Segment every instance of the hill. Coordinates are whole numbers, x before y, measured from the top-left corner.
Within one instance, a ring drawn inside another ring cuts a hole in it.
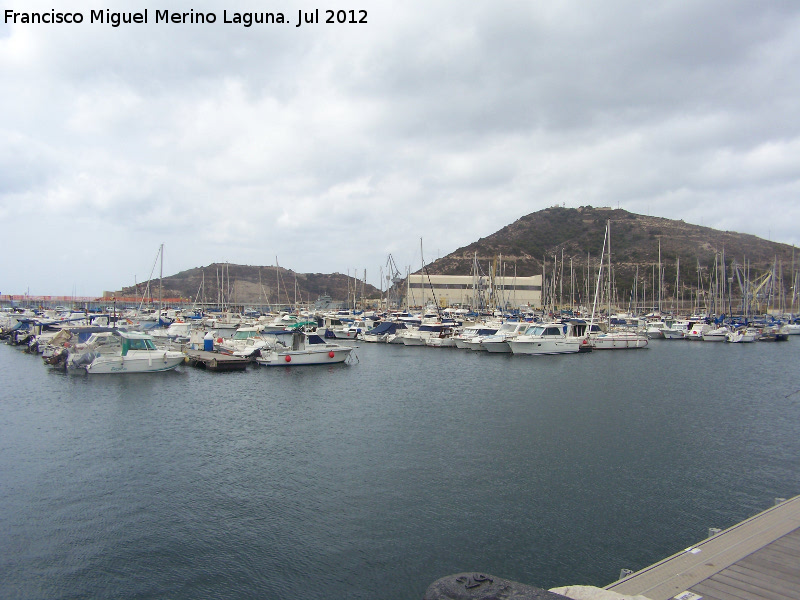
[[[570,260],[576,279],[576,288],[581,289],[586,279],[587,267],[591,278],[596,277],[598,260],[602,249],[606,222],[610,220],[612,261],[616,286],[622,299],[632,289],[638,266],[637,289],[646,284],[650,295],[661,243],[661,258],[664,275],[665,295],[673,295],[677,263],[680,258],[680,287],[683,291],[700,288],[708,291],[716,263],[722,265],[721,256],[724,250],[727,278],[735,276],[731,267],[733,260],[740,266],[748,264],[752,278],[782,264],[784,280],[790,282],[794,250],[792,246],[765,240],[752,235],[689,224],[683,221],[640,215],[619,209],[584,207],[576,208],[553,207],[526,215],[488,236],[457,250],[427,266],[430,273],[469,275],[476,257],[484,273],[488,273],[490,264],[501,258],[505,274],[524,276],[542,274],[545,269],[550,280],[556,258],[560,272],[563,257],[565,285],[568,285]]]
[[[569,294],[571,263],[577,299],[591,297],[603,243],[606,221],[610,221],[613,276],[617,299],[622,303],[631,296],[635,285],[638,297],[652,298],[657,279],[655,266],[658,262],[660,241],[665,299],[675,295],[676,267],[680,261],[680,294],[689,297],[701,290],[707,294],[715,277],[721,277],[722,251],[725,255],[726,279],[732,279],[738,296],[741,292],[738,281],[747,271],[751,280],[773,269],[782,273],[785,291],[791,288],[794,247],[765,240],[752,235],[689,224],[684,221],[641,215],[618,209],[584,206],[579,208],[552,207],[526,215],[488,236],[461,248],[427,265],[428,273],[447,275],[471,275],[476,258],[480,271],[487,275],[492,268],[507,275],[530,276],[544,273],[550,290],[560,289]],[[313,303],[319,296],[328,295],[335,301],[352,304],[354,295],[357,299],[381,297],[381,290],[345,274],[299,273],[276,266],[256,266],[215,263],[163,277],[164,296],[218,303],[223,296],[226,303],[236,305],[288,305],[296,301]],[[118,296],[141,297],[147,286],[146,282],[115,292]],[[158,281],[151,281],[150,296],[157,297]],[[555,264],[559,270],[555,278],[553,272]]]
[[[329,295],[334,301],[343,302],[355,298],[380,298],[380,290],[346,274],[296,273],[291,270],[273,266],[255,266],[224,263],[214,263],[205,267],[199,267],[162,278],[163,297],[180,298],[207,303],[218,304],[222,301],[235,306],[252,305],[295,305],[294,301],[313,304],[320,296]],[[114,292],[117,296],[140,297],[146,292],[148,281]],[[159,295],[159,280],[149,281],[151,298]]]

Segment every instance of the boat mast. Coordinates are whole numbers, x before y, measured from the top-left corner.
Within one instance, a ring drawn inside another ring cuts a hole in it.
[[[597,279],[593,305],[591,314],[589,327],[586,333],[587,337],[591,333],[599,294],[603,267],[603,255],[605,251],[606,243],[608,236],[608,222],[607,227],[604,237],[603,245],[599,262],[599,270]]]
[[[608,282],[608,293],[607,316],[610,326],[611,310],[611,252],[610,229],[610,219],[607,222],[608,251],[608,274],[607,278]]]
[[[574,311],[574,280],[573,263],[573,259],[571,256],[570,261],[570,309]]]
[[[559,309],[563,311],[563,283],[564,261],[564,248],[562,247],[561,259],[559,275]]]
[[[422,284],[421,287],[421,306],[424,317],[425,303],[425,297],[424,274],[424,269],[425,267],[423,255],[423,241],[420,237],[420,243],[421,265],[421,272],[420,280]]]
[[[659,275],[658,298],[658,310],[660,315],[662,311],[662,284],[661,247],[661,240],[659,237],[659,247],[658,270]]]
[[[163,308],[163,257],[164,243],[162,243],[160,247],[160,267],[159,290],[159,306],[158,321],[162,320],[161,319],[161,315]]]
[[[795,272],[795,248],[793,244],[792,249],[792,260],[791,273],[792,283],[791,287],[792,293],[790,313],[795,314],[795,300],[797,293],[796,284],[797,278]]]
[[[679,282],[680,268],[680,259],[678,255],[676,262],[676,275],[675,294],[674,293],[675,300],[676,312],[680,314],[680,305],[678,299]]]
[[[724,244],[723,246],[721,256],[721,275],[722,273],[721,282],[721,311],[724,313],[726,309],[725,304],[726,293],[727,289],[726,290],[727,269],[726,265],[724,249]]]

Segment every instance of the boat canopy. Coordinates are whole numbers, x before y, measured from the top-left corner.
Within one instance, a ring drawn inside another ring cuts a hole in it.
[[[292,331],[301,329],[305,327],[317,327],[317,321],[299,321],[286,327],[287,330]]]
[[[480,336],[487,336],[496,334],[498,330],[495,328],[481,328],[477,330],[477,335]]]
[[[131,350],[155,350],[157,349],[152,339],[148,336],[135,337],[129,336],[122,336],[122,349],[121,353],[123,357]]]
[[[397,328],[397,324],[390,322],[383,322],[378,325],[365,333],[372,335],[392,334],[396,332]]]

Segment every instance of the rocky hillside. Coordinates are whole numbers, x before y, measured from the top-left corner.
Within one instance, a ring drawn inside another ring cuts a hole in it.
[[[319,297],[327,294],[335,301],[341,302],[356,295],[356,299],[380,297],[380,291],[372,286],[345,274],[299,273],[281,267],[240,265],[216,263],[203,267],[199,267],[163,277],[163,297],[182,298],[217,304],[223,296],[225,303],[238,306],[247,305],[293,305],[295,301],[314,303]],[[142,297],[148,284],[144,282],[116,292],[117,296]],[[150,297],[158,297],[158,279],[150,282]]]
[[[631,213],[624,210],[586,206],[577,209],[553,207],[524,216],[494,233],[439,259],[427,267],[432,274],[471,274],[475,255],[484,272],[488,273],[490,264],[501,259],[507,274],[515,272],[520,276],[542,274],[545,261],[550,274],[555,257],[564,258],[567,278],[570,258],[578,281],[582,281],[587,266],[587,252],[591,258],[590,271],[596,275],[597,263],[603,244],[606,222],[610,220],[612,261],[617,287],[630,289],[638,266],[640,280],[649,276],[658,260],[660,240],[665,283],[669,294],[675,280],[677,260],[680,256],[681,283],[696,288],[699,263],[701,275],[707,283],[715,263],[715,257],[724,251],[729,278],[731,262],[735,259],[740,266],[747,260],[753,276],[770,269],[777,261],[782,264],[785,278],[790,282],[793,248],[789,245],[767,241],[752,235],[728,231],[721,231],[674,220]]]
[[[658,261],[660,243],[666,296],[674,294],[677,259],[680,258],[680,280],[682,290],[701,287],[708,292],[715,263],[724,249],[728,278],[733,260],[742,265],[747,261],[753,279],[780,263],[788,290],[792,281],[793,247],[765,240],[752,235],[714,229],[663,218],[640,215],[618,209],[585,207],[575,208],[552,207],[526,215],[496,232],[427,265],[430,274],[471,275],[476,256],[481,272],[488,274],[492,265],[510,275],[528,276],[541,274],[545,268],[550,282],[555,258],[564,264],[563,278],[568,286],[570,258],[575,275],[575,287],[582,289],[588,272],[595,279],[607,221],[611,222],[611,245],[614,279],[620,299],[629,294],[638,268],[637,290],[647,279],[648,295],[652,294],[655,265]],[[326,293],[335,301],[380,297],[379,289],[343,274],[297,273],[283,268],[215,263],[164,277],[164,297],[178,297],[215,303],[224,295],[226,303],[237,305],[268,304],[293,304],[295,300],[312,303]],[[141,297],[147,284],[143,283],[115,292],[120,296]],[[158,297],[156,281],[151,284],[151,296]]]

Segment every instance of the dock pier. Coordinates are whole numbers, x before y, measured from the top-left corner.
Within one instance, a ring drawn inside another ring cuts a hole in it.
[[[774,506],[723,531],[709,529],[710,537],[692,546],[635,573],[623,569],[623,578],[603,588],[591,586],[573,585],[546,590],[484,574],[463,573],[443,578],[430,585],[423,600],[549,600],[559,598],[576,600],[800,600],[800,495],[788,500],[778,498]]]
[[[250,361],[248,358],[201,350],[186,350],[189,365],[200,368],[212,371],[244,371]]]
[[[760,513],[693,546],[614,583],[604,588],[624,595],[641,595],[651,600],[743,600],[795,600],[800,598],[800,496],[796,496]]]

